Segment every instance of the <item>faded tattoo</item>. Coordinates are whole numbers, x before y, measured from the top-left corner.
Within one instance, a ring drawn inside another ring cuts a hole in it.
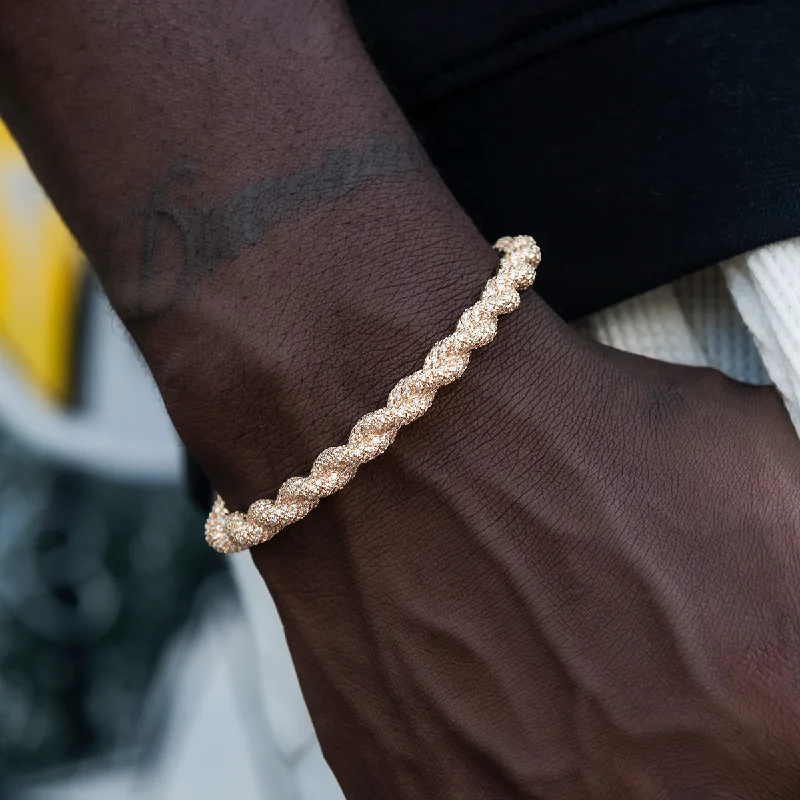
[[[269,174],[247,183],[215,203],[197,202],[198,186],[204,175],[202,166],[188,161],[170,166],[155,184],[145,200],[108,229],[101,252],[101,262],[123,259],[130,264],[121,270],[117,265],[105,288],[126,323],[138,322],[165,312],[189,296],[196,286],[239,256],[246,248],[258,245],[275,225],[295,219],[333,202],[377,179],[396,179],[425,168],[427,163],[421,149],[407,140],[385,134],[371,134],[354,147],[343,147],[327,150],[320,162],[283,174]]]

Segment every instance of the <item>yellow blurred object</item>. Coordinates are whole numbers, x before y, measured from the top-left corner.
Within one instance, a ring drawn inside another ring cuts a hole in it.
[[[77,315],[85,261],[76,243],[36,180],[7,129],[0,122],[0,346],[10,353],[25,375],[38,391],[55,402],[64,402],[69,399],[75,358]]]

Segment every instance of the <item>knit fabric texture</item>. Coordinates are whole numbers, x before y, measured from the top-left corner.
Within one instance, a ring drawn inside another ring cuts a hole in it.
[[[692,366],[712,367],[739,381],[762,385],[773,384],[780,393],[795,426],[800,434],[800,237],[754,250],[603,310],[577,323],[579,329],[603,344],[660,360]]]

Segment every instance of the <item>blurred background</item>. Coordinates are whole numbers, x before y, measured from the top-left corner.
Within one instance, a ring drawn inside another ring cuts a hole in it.
[[[0,122],[0,799],[218,798],[296,800],[337,800],[342,797],[322,758],[297,683],[274,606],[246,553],[232,558],[218,556],[203,542],[203,513],[189,501],[182,450],[146,368],[99,289],[80,252]]]

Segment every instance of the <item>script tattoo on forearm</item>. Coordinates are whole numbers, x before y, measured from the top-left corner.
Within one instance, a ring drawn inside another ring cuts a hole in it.
[[[188,160],[174,165],[164,172],[143,203],[130,211],[105,233],[98,269],[113,303],[128,324],[146,320],[167,311],[189,296],[196,286],[250,247],[256,246],[275,225],[295,219],[333,202],[377,179],[395,179],[429,167],[421,149],[405,140],[385,134],[371,134],[355,147],[341,147],[327,151],[319,163],[282,174],[266,175],[243,186],[216,203],[196,203],[196,188],[204,173],[201,166]]]

